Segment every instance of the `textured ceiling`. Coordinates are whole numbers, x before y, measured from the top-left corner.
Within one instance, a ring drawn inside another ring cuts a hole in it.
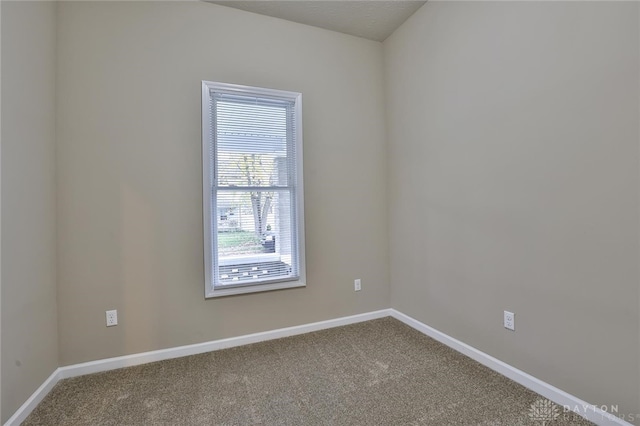
[[[260,0],[249,1],[237,0],[208,0],[209,2],[255,13],[279,18],[378,41],[383,41],[410,16],[426,2],[424,1],[396,0],[392,1],[379,0],[367,1],[352,0],[334,1],[301,0],[295,1],[290,0],[284,1]]]

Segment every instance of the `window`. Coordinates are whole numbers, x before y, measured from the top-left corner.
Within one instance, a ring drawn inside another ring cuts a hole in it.
[[[303,211],[301,93],[202,81],[202,94],[203,192],[205,273],[205,296],[212,297],[305,286]]]

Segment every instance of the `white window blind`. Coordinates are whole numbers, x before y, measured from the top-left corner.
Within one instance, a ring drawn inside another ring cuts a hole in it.
[[[302,234],[301,125],[301,95],[296,93],[210,82],[203,82],[203,158],[205,221],[205,270],[208,296],[243,293],[304,285],[304,260],[301,239]]]

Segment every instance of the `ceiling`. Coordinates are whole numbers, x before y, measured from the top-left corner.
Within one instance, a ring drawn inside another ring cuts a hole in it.
[[[300,0],[295,1],[257,0],[252,1],[234,0],[206,0],[212,3],[313,26],[382,42],[410,16],[427,1],[399,0],[371,0],[367,1],[353,0],[332,1]]]

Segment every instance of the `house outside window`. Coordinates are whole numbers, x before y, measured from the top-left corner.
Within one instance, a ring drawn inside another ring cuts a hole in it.
[[[203,200],[205,271],[205,297],[212,297],[305,286],[302,156],[301,94],[278,90],[203,81],[202,89]]]

